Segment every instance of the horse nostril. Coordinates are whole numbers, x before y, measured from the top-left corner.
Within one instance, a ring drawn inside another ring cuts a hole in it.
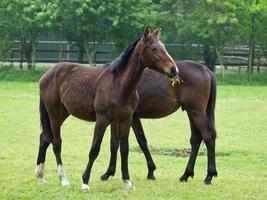
[[[171,70],[171,76],[173,76],[174,77],[178,75],[178,71],[177,67],[172,67]]]

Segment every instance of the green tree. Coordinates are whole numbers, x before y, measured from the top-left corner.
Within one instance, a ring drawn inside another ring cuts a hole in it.
[[[161,5],[163,5],[164,19],[167,25],[173,24],[176,30],[175,36],[177,37],[176,41],[203,44],[203,57],[206,64],[210,69],[215,70],[214,66],[217,58],[222,65],[221,50],[228,42],[233,40],[234,36],[234,31],[236,26],[238,22],[235,11],[236,7],[235,0],[220,1],[210,0],[183,0],[173,1],[161,0]]]
[[[90,48],[89,42],[96,44],[100,44],[105,39],[109,39],[111,30],[113,26],[117,23],[119,17],[119,13],[121,9],[121,0],[67,0],[63,1],[57,1],[58,7],[56,11],[57,15],[55,26],[56,31],[65,37],[69,41],[76,42],[77,46],[79,50],[78,62],[83,62],[84,52],[86,52],[87,58],[89,63],[93,63],[93,56],[97,49],[96,48],[97,45],[93,45],[94,49]]]
[[[0,61],[4,58],[6,53],[11,51],[11,49],[13,46],[12,37],[14,33],[10,25],[10,21],[8,16],[7,16],[5,11],[6,9],[6,1],[4,0],[2,1],[0,1]]]
[[[267,17],[266,15],[267,9],[267,5],[266,1],[260,0],[244,0],[239,2],[237,8],[238,8],[237,13],[239,21],[239,26],[238,30],[241,37],[248,45],[249,49],[248,64],[249,80],[251,80],[251,75],[253,72],[254,63],[255,55],[255,51],[256,45],[260,45],[260,46],[264,47],[267,41],[266,31],[267,25],[266,26],[267,21]]]
[[[54,5],[48,0],[3,0],[1,4],[1,21],[7,21],[9,25],[9,30],[5,35],[9,35],[11,40],[19,39],[20,43],[21,55],[21,68],[22,66],[22,60],[25,55],[28,63],[28,67],[34,69],[35,65],[36,53],[36,41],[39,36],[45,34],[48,30],[51,25],[51,18],[53,14]]]
[[[120,8],[116,14],[117,16],[116,18],[117,20],[112,29],[112,35],[113,39],[116,43],[117,49],[120,51],[131,42],[141,35],[142,32],[146,26],[155,27],[157,23],[157,19],[161,17],[158,11],[159,5],[153,2],[153,0],[123,0],[120,4]]]

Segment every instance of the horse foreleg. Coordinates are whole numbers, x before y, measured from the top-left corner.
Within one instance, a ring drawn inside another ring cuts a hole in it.
[[[187,182],[189,176],[190,177],[194,178],[194,169],[195,163],[197,156],[198,152],[202,139],[201,135],[199,131],[190,117],[189,116],[191,131],[191,139],[190,137],[191,150],[190,157],[186,168],[184,174],[180,177],[180,181],[183,182]]]
[[[130,189],[134,189],[135,188],[131,180],[130,179],[128,169],[128,163],[129,145],[129,140],[128,142],[130,128],[131,124],[131,120],[129,119],[121,122],[120,121],[118,125],[119,129],[120,146],[121,160],[121,166],[122,180],[125,185]]]
[[[139,145],[143,152],[145,156],[147,162],[148,172],[147,178],[153,180],[155,179],[154,172],[154,171],[156,168],[155,164],[149,151],[147,144],[147,139],[146,139],[144,131],[142,125],[141,120],[138,118],[133,118],[132,127],[134,131],[135,135]]]
[[[101,176],[101,180],[105,181],[109,179],[110,176],[114,176],[116,170],[117,154],[118,149],[119,145],[118,128],[118,123],[116,121],[111,124],[111,130],[110,147],[110,151],[111,155],[109,165],[107,171]]]
[[[109,123],[107,119],[103,116],[97,115],[97,118],[94,133],[93,139],[91,147],[89,154],[89,160],[87,164],[86,168],[82,176],[83,183],[82,186],[82,190],[86,190],[85,191],[89,190],[89,186],[88,183],[90,178],[91,170],[93,164],[99,153],[101,144],[106,128],[107,127]]]

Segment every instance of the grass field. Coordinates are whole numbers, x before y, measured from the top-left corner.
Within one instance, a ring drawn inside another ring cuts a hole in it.
[[[203,152],[197,159],[194,179],[189,179],[189,183],[181,183],[177,180],[183,174],[188,158],[165,155],[178,150],[186,150],[190,149],[189,140],[190,132],[186,113],[179,111],[166,118],[154,120],[143,120],[149,146],[152,150],[152,155],[157,166],[155,173],[157,181],[146,181],[146,175],[147,171],[144,157],[140,152],[133,133],[130,137],[129,173],[136,187],[135,191],[127,190],[120,180],[120,159],[118,160],[117,171],[116,175],[107,182],[101,182],[99,178],[107,168],[109,157],[109,128],[105,135],[100,154],[93,167],[89,193],[81,192],[81,176],[87,162],[89,148],[91,144],[94,123],[90,123],[71,117],[64,124],[62,130],[63,147],[62,156],[66,172],[71,185],[69,188],[64,188],[59,185],[55,160],[51,146],[48,150],[46,164],[46,177],[49,183],[39,186],[34,176],[40,131],[38,107],[39,99],[37,82],[26,82],[0,81],[0,199],[144,199],[260,199],[267,199],[267,193],[267,97],[267,87],[262,84],[252,86],[236,85],[219,85],[216,112],[216,124],[218,133],[217,148],[217,160],[218,178],[213,179],[213,184],[209,186],[202,184],[206,174],[207,159]],[[205,152],[205,145],[202,145],[200,151]]]

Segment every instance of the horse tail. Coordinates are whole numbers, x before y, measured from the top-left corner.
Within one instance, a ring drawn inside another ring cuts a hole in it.
[[[214,73],[209,70],[208,69],[209,75],[210,73],[211,81],[210,94],[206,111],[207,116],[208,120],[208,124],[209,128],[213,134],[215,140],[217,135],[215,125],[215,112],[216,94],[216,79]]]
[[[47,110],[43,101],[42,97],[40,95],[39,113],[40,111],[40,125],[42,129],[44,135],[43,136],[49,140],[50,142],[52,138],[52,133],[51,128],[50,121]]]

